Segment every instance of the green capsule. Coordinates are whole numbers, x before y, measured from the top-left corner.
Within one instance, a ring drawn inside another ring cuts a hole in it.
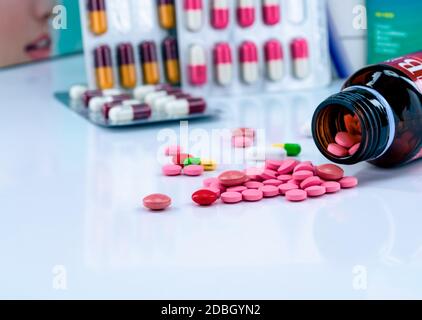
[[[201,159],[199,158],[189,158],[185,159],[185,160],[183,164],[185,165],[183,166],[196,165],[201,165]]]
[[[302,149],[300,145],[298,144],[285,144],[284,147],[285,151],[286,151],[288,156],[290,157],[294,157],[299,155],[301,153]]]

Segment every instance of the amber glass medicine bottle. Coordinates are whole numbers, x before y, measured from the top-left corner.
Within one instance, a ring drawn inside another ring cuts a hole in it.
[[[319,105],[313,117],[312,129],[315,142],[320,151],[331,161],[341,164],[356,164],[364,160],[381,167],[391,167],[405,164],[422,157],[422,51],[379,64],[367,67],[359,71],[347,80],[341,92],[330,97]],[[328,152],[328,145],[335,143],[336,135],[340,132],[347,132],[359,138],[359,143],[353,153],[341,156]]]

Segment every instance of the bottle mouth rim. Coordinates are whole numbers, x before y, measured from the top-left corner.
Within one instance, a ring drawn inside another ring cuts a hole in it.
[[[335,163],[349,165],[355,164],[360,161],[359,156],[363,148],[363,144],[361,144],[358,150],[352,155],[341,157],[336,156],[328,151],[328,143],[335,143],[335,133],[330,131],[329,138],[322,136],[323,132],[317,129],[322,126],[322,123],[326,120],[325,117],[330,117],[330,114],[334,112],[338,114],[346,115],[348,110],[349,114],[357,115],[360,124],[362,128],[362,141],[367,141],[367,130],[365,130],[365,124],[359,115],[357,114],[352,102],[348,101],[343,98],[338,97],[334,95],[325,100],[317,107],[312,120],[312,135],[318,149],[327,159]],[[339,112],[339,107],[345,110],[343,112]]]
[[[364,161],[372,161],[383,155],[390,145],[394,137],[391,132],[391,118],[387,111],[392,111],[388,103],[381,100],[369,90],[364,90],[367,88],[353,87],[349,87],[343,91],[330,97],[321,103],[317,108],[314,114],[312,122],[312,134],[317,147],[324,156],[331,161],[336,163],[349,165]],[[353,153],[343,157],[337,156],[328,151],[328,145],[335,142],[335,137],[338,132],[345,131],[346,125],[343,117],[347,114],[356,116],[361,128],[361,140],[359,148]]]

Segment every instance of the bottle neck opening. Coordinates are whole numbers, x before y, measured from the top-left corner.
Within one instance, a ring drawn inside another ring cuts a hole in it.
[[[314,139],[319,149],[326,158],[336,163],[345,164],[355,164],[364,161],[371,161],[381,156],[388,148],[391,144],[392,138],[391,125],[390,107],[384,99],[378,96],[368,88],[362,87],[351,87],[338,94],[332,96],[322,103],[317,109],[314,115],[312,127]],[[353,141],[353,146],[348,145],[339,147],[338,141],[339,133],[341,133]]]

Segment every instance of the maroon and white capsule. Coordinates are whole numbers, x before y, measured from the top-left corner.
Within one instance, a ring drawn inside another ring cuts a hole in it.
[[[93,97],[89,102],[89,107],[90,111],[95,112],[100,112],[105,103],[116,102],[123,102],[121,101],[132,99],[132,96],[129,94],[120,94],[118,95]]]
[[[232,71],[233,67],[232,56],[231,48],[229,44],[225,42],[219,43],[215,46],[213,54],[214,54],[214,58],[215,74],[217,83],[223,86],[229,85],[232,80]]]
[[[165,110],[168,115],[173,116],[185,116],[191,114],[201,113],[205,112],[207,105],[205,100],[201,98],[190,98],[186,99],[180,99],[170,102],[165,105]]]
[[[284,59],[283,50],[281,44],[278,40],[270,40],[265,43],[265,57],[266,63],[267,75],[270,80],[275,82],[280,81],[283,77],[283,57]]]
[[[109,120],[114,123],[124,123],[132,121],[137,120],[147,119],[151,117],[152,111],[150,106],[146,104],[138,104],[136,105],[125,105],[117,106],[113,108],[109,111]]]

